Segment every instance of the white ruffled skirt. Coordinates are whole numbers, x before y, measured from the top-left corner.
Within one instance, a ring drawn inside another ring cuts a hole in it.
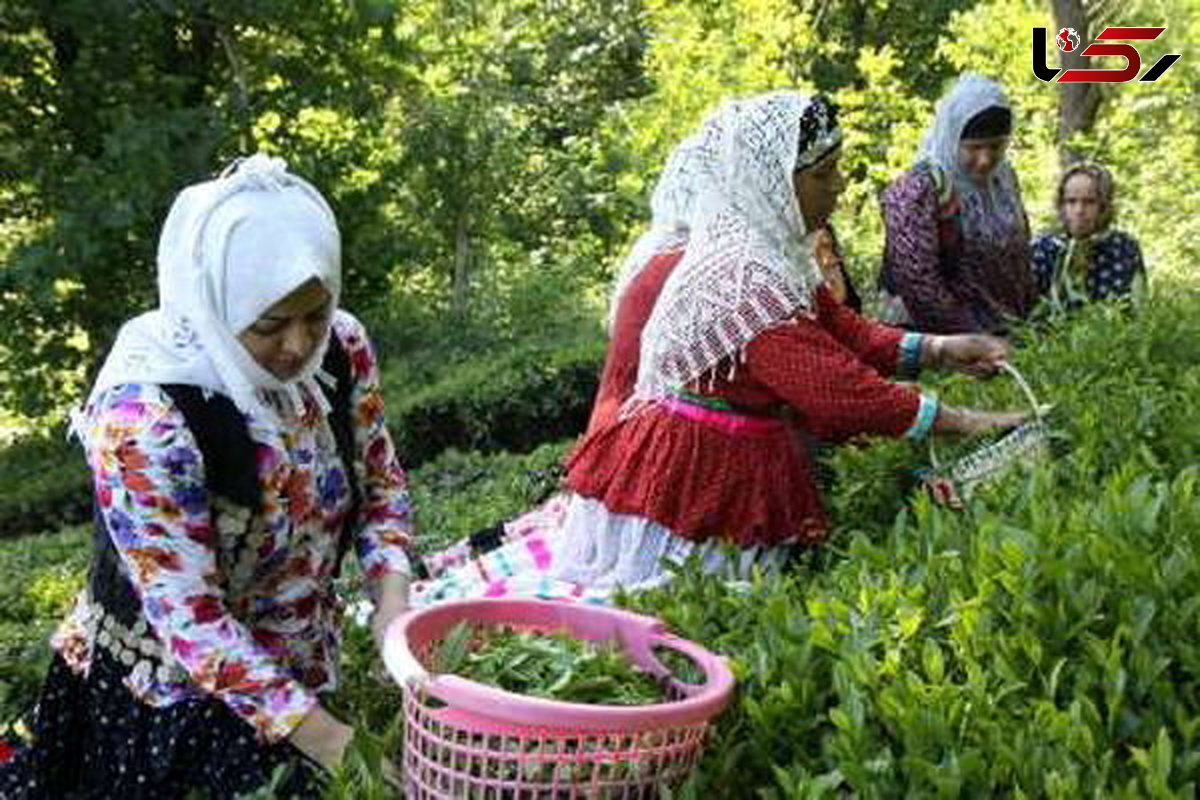
[[[618,589],[637,591],[660,586],[672,578],[675,567],[695,558],[703,570],[727,580],[745,580],[754,569],[776,571],[789,556],[790,546],[738,549],[713,541],[697,543],[676,536],[670,530],[644,517],[610,512],[601,502],[564,492],[505,525],[506,542],[497,549],[473,558],[465,541],[425,560],[434,577],[414,584],[412,592],[414,606],[424,606],[444,600],[474,597],[531,597],[604,603]]]

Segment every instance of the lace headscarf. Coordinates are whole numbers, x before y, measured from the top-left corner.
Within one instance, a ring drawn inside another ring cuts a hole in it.
[[[1015,173],[1006,157],[992,169],[982,187],[960,165],[959,147],[964,129],[969,121],[979,113],[993,107],[1012,109],[999,83],[975,73],[964,73],[938,102],[933,123],[927,131],[916,161],[929,163],[941,169],[951,180],[961,208],[963,236],[984,246],[1009,240],[1016,229],[1024,226],[1024,210]]]
[[[724,361],[734,365],[748,343],[764,330],[785,322],[812,304],[811,293],[822,279],[812,254],[793,183],[793,171],[814,165],[841,143],[834,108],[823,99],[785,91],[725,103],[703,123],[699,133],[688,142],[702,143],[703,159],[693,154],[680,156],[702,165],[704,180],[694,180],[695,171],[681,171],[691,195],[661,181],[655,196],[687,195],[692,214],[687,250],[667,281],[642,334],[639,372],[635,397],[640,402],[688,385]]]
[[[341,285],[340,236],[331,208],[315,188],[287,170],[285,161],[259,154],[235,163],[218,178],[187,187],[175,199],[163,228],[158,249],[159,307],[124,324],[90,392],[89,406],[108,388],[127,383],[185,384],[228,396],[240,410],[270,423],[299,410],[305,393],[324,408],[324,397],[315,382],[328,344],[328,333],[296,376],[281,382],[257,362],[236,337],[265,311],[314,278],[331,294],[336,309]]]
[[[649,229],[638,238],[626,259],[614,286],[609,305],[608,327],[611,332],[619,304],[625,292],[641,272],[656,255],[686,242],[688,237],[699,196],[713,187],[718,179],[720,155],[723,149],[721,119],[715,115],[702,124],[697,132],[680,142],[672,152],[652,194],[650,205],[652,217]]]

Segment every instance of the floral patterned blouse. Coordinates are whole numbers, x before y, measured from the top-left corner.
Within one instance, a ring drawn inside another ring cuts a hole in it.
[[[341,613],[331,587],[337,540],[351,501],[346,472],[327,419],[311,398],[299,418],[271,428],[248,416],[248,433],[256,445],[262,509],[254,513],[209,495],[198,445],[179,410],[156,384],[128,384],[110,389],[85,411],[89,457],[99,514],[121,557],[123,567],[142,602],[144,616],[132,631],[142,646],[157,642],[165,665],[152,670],[148,662],[138,663],[125,681],[137,699],[157,707],[210,693],[227,704],[268,742],[287,736],[317,702],[317,693],[335,689]],[[354,545],[371,588],[383,575],[410,572],[405,550],[412,528],[405,476],[384,423],[383,404],[375,356],[360,322],[339,310],[332,325],[349,358],[355,386],[351,397],[357,456],[354,465],[364,499]],[[84,596],[53,638],[52,645],[76,671],[87,671],[95,644],[107,647],[129,631],[117,631],[110,618],[97,625],[95,608]]]
[[[1141,251],[1137,242],[1133,237],[1122,231],[1111,229],[1093,237],[1082,246],[1084,274],[1075,275],[1071,270],[1062,272],[1070,247],[1070,239],[1063,233],[1045,232],[1034,240],[1032,248],[1033,268],[1041,295],[1051,295],[1057,281],[1070,284],[1078,283],[1078,277],[1083,279],[1078,292],[1093,301],[1129,295],[1132,291],[1135,278],[1145,271]]]

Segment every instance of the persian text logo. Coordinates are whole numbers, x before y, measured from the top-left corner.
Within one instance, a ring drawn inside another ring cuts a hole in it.
[[[1046,27],[1036,27],[1032,29],[1032,67],[1035,76],[1045,82],[1051,82],[1057,75],[1057,82],[1098,82],[1121,83],[1129,81],[1136,77],[1141,67],[1141,55],[1133,45],[1124,43],[1110,44],[1101,42],[1117,40],[1130,41],[1146,41],[1158,39],[1166,27],[1128,27],[1108,26],[1096,37],[1098,41],[1087,46],[1079,55],[1083,57],[1106,56],[1123,56],[1127,63],[1124,69],[1050,69],[1046,64]],[[1140,77],[1139,82],[1155,82],[1172,65],[1180,58],[1180,54],[1167,54],[1162,56]],[[1076,30],[1068,27],[1060,30],[1055,40],[1059,49],[1065,52],[1073,52],[1080,45],[1080,37]]]

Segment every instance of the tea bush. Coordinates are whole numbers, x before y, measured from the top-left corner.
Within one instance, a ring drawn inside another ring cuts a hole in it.
[[[1199,624],[1200,464],[1195,443],[1200,440],[1200,296],[1164,285],[1141,308],[1095,307],[1021,331],[1014,360],[1051,411],[1054,458],[1011,473],[975,494],[961,513],[935,506],[917,488],[911,472],[929,462],[926,446],[897,441],[841,448],[830,459],[838,477],[827,497],[836,528],[826,546],[800,556],[785,574],[735,584],[703,577],[688,567],[665,589],[625,599],[626,605],[664,618],[674,631],[729,656],[740,683],[736,700],[722,718],[697,774],[673,796],[777,799],[823,797],[1188,797],[1200,775],[1200,648],[1194,641]],[[553,468],[570,444],[564,440],[526,455],[447,452],[412,473],[414,502],[431,546],[517,513],[555,487]],[[28,539],[0,546],[7,583],[4,603],[6,712],[34,692],[43,637],[68,597],[60,582],[79,580],[87,538],[79,531],[39,540],[58,551],[15,550]],[[350,624],[343,656],[346,678],[334,706],[365,731],[349,764],[334,780],[330,796],[385,796],[377,765],[380,754],[396,752],[398,693],[380,674],[367,632]],[[1026,401],[1005,376],[985,383],[950,376],[927,381],[946,401],[992,407],[1022,407]],[[971,446],[966,442],[940,445],[942,458],[953,458]]]
[[[534,506],[557,488],[560,474],[560,465],[573,439],[546,444],[527,454],[462,452],[452,449],[411,473],[411,493],[419,536],[415,547],[422,552],[431,552],[451,544],[469,534],[516,516]]]
[[[88,518],[91,512],[91,480],[78,446],[67,441],[64,430],[57,428],[50,432],[24,437],[0,450],[0,522],[0,539],[77,523]]]
[[[680,796],[860,797],[1193,797],[1200,764],[1196,751],[1200,660],[1193,636],[1200,619],[1195,593],[1200,527],[1197,456],[1200,408],[1193,400],[1199,378],[1200,302],[1193,294],[1163,295],[1139,312],[1101,306],[1026,334],[1015,360],[1053,410],[1051,419],[1060,436],[1055,460],[1013,473],[977,494],[964,512],[950,512],[917,495],[890,523],[877,510],[906,506],[894,480],[881,482],[867,466],[875,452],[843,450],[834,459],[840,474],[833,498],[839,529],[822,554],[808,555],[791,575],[732,587],[688,573],[667,590],[632,599],[633,606],[664,617],[678,632],[730,655],[741,681],[739,701],[723,720],[702,770]],[[985,384],[956,379],[939,381],[943,397],[993,406],[1020,406],[1022,397],[1004,377]],[[879,454],[890,465],[904,452],[927,459],[923,449],[897,444]]]
[[[419,466],[447,449],[526,452],[543,443],[575,435],[586,426],[603,361],[605,343],[597,330],[594,338],[557,348],[541,345],[516,347],[507,353],[475,359],[450,372],[434,384],[423,387],[393,384],[385,375],[384,392],[389,399],[388,420],[403,462],[412,467]]]
[[[6,577],[0,584],[0,729],[16,715],[34,702],[39,684],[49,660],[47,636],[68,609],[83,580],[90,551],[90,530],[85,527],[76,527],[45,535],[0,542],[0,573]]]

